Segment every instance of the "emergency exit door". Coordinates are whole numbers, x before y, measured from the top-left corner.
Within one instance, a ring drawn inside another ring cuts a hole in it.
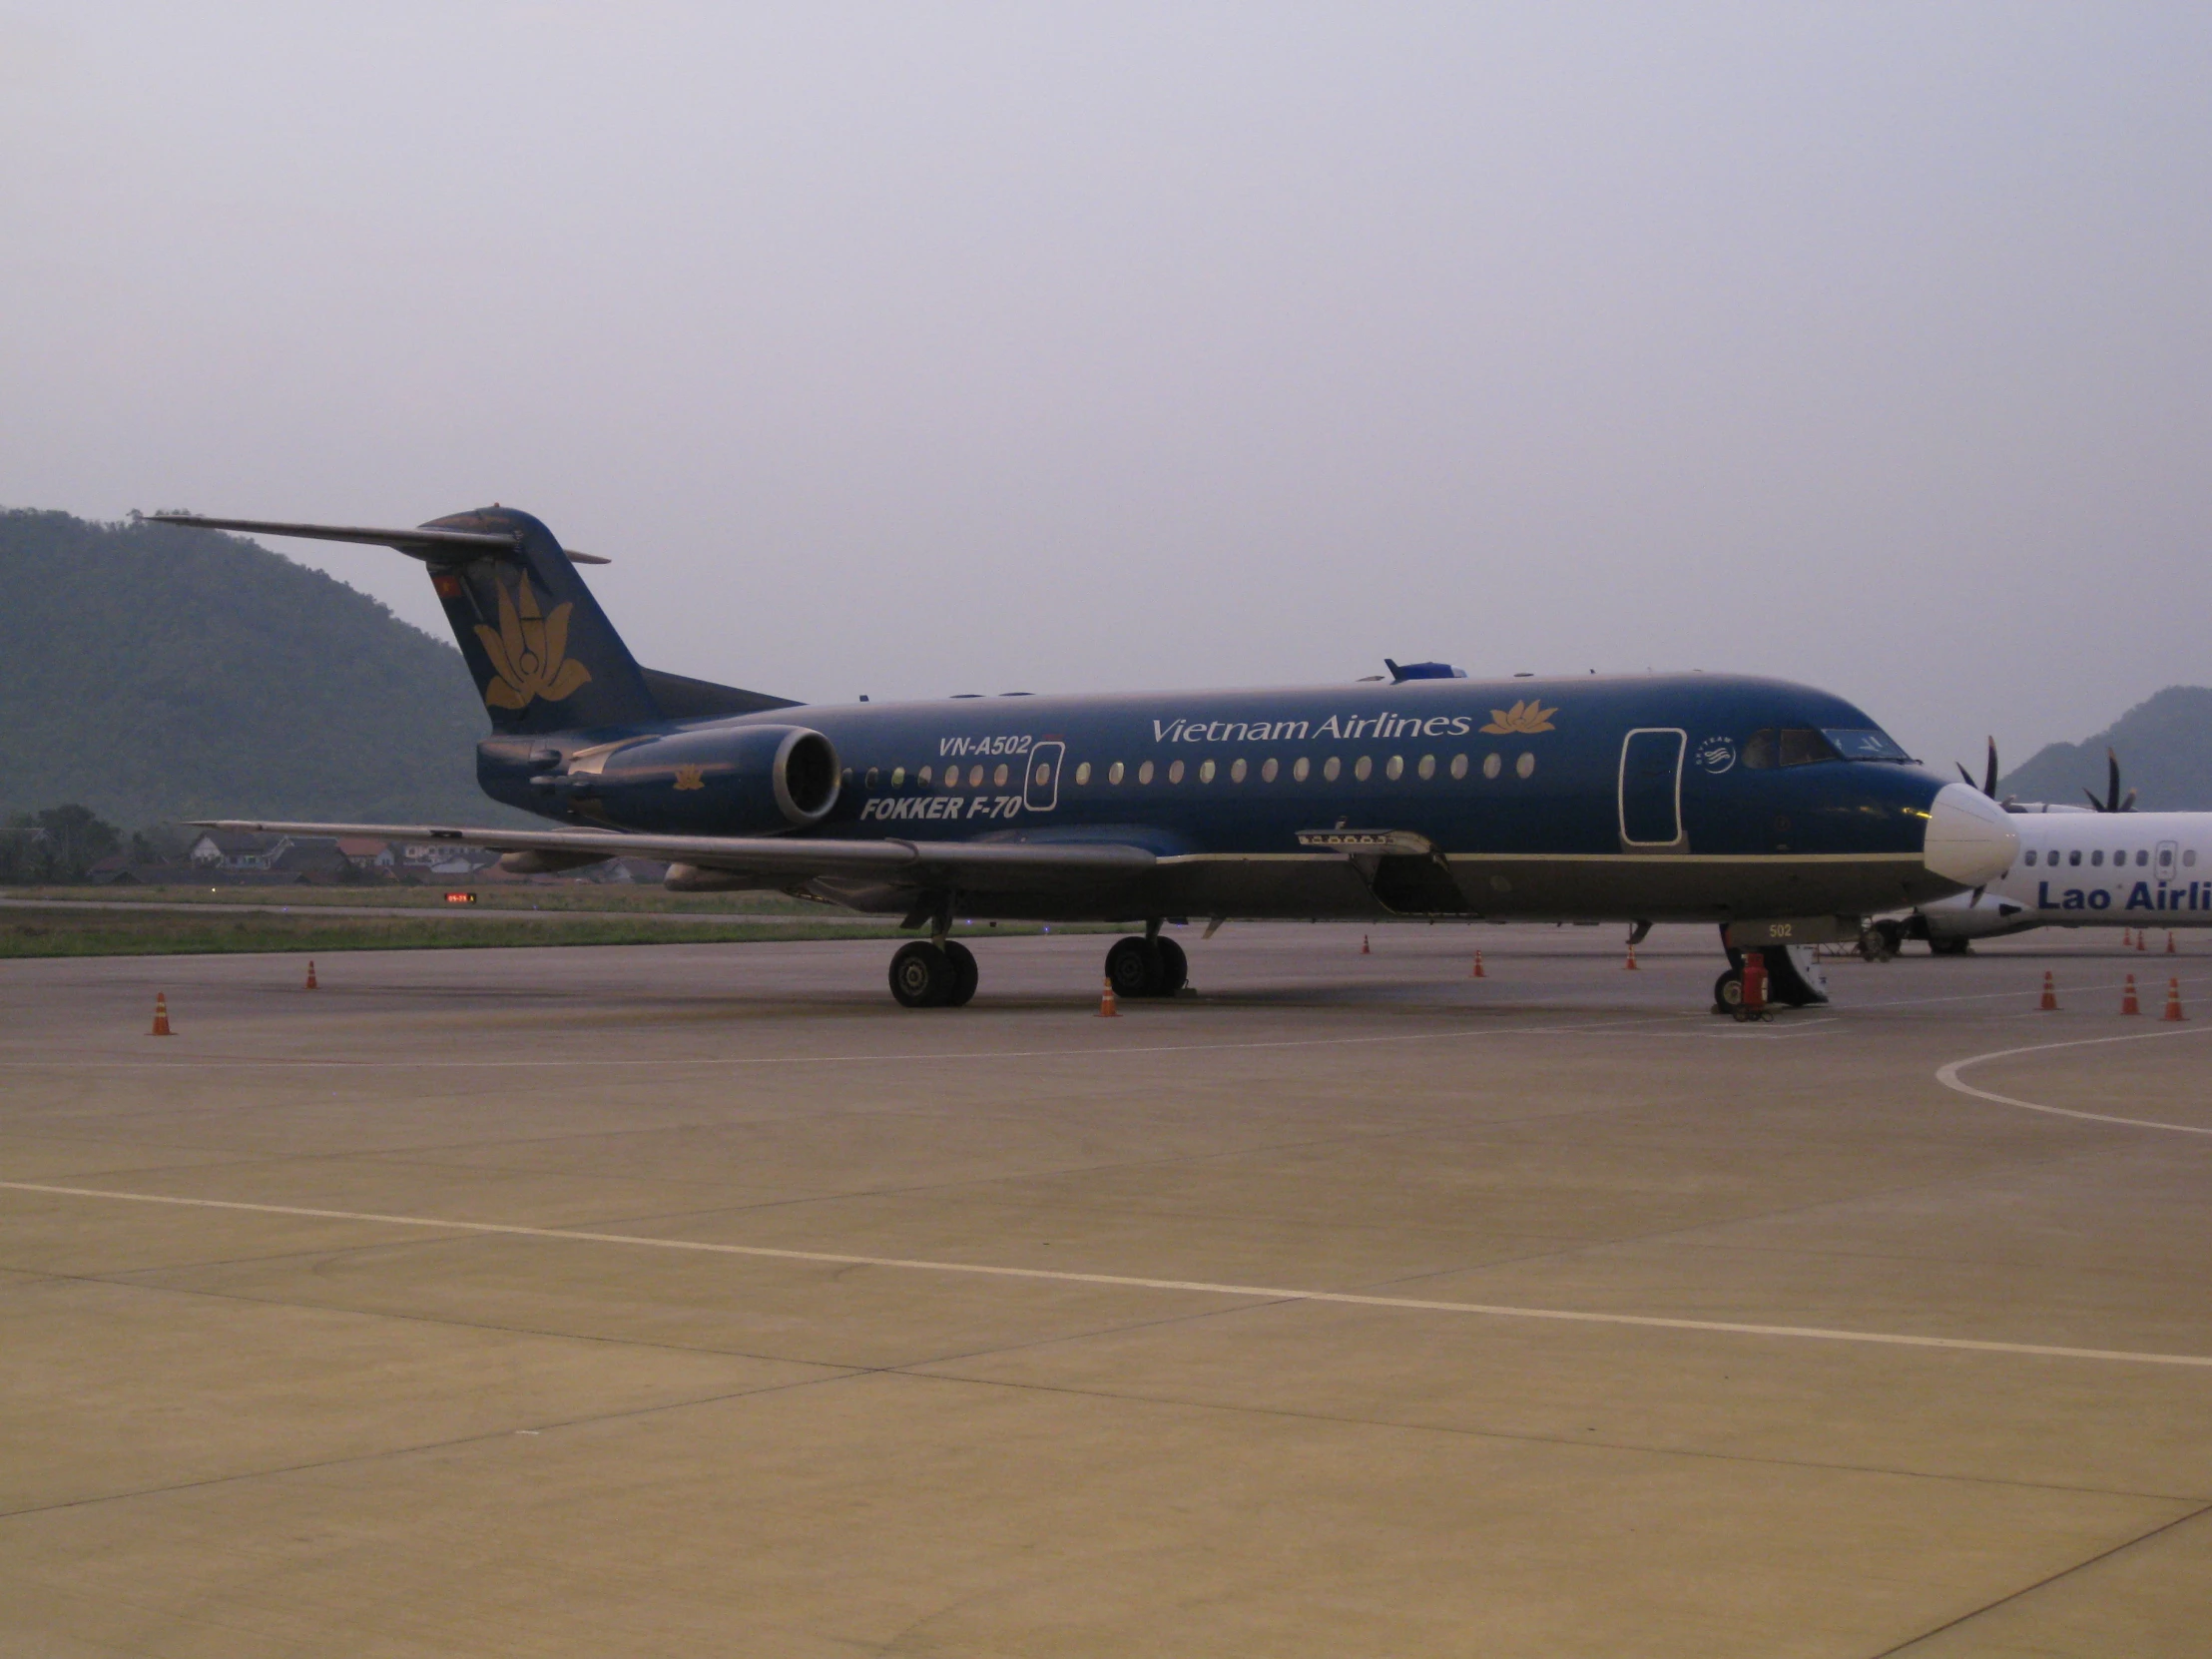
[[[1023,805],[1029,812],[1049,812],[1055,809],[1065,746],[1062,742],[1049,742],[1034,745],[1027,757]]]
[[[1630,732],[1624,740],[1619,773],[1619,811],[1622,842],[1633,846],[1672,847],[1682,840],[1680,817],[1680,782],[1687,733],[1680,729],[1642,729]]]

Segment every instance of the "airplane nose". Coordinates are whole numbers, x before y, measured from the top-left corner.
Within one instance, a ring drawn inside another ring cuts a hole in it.
[[[1924,862],[1931,872],[1969,888],[1992,880],[2010,866],[2018,851],[2018,835],[2004,810],[1978,791],[1961,783],[1944,786],[1932,802],[1924,845]]]

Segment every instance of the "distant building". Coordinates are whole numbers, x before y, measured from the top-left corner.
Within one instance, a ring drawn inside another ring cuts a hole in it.
[[[390,844],[384,840],[365,837],[339,837],[335,843],[338,852],[357,868],[370,873],[389,872],[396,864],[396,856]]]
[[[278,859],[294,844],[290,836],[209,830],[193,843],[189,853],[190,860],[196,868],[206,871],[258,872],[271,870]]]

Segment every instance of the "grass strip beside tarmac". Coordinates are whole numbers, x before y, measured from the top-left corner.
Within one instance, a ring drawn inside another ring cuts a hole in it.
[[[423,919],[251,912],[241,913],[70,909],[23,907],[0,910],[0,958],[117,955],[269,952],[331,953],[350,950],[688,943],[907,936],[891,921],[748,922],[744,919],[687,921],[599,916],[541,920],[532,925],[450,916]],[[1001,934],[1035,933],[1034,927],[1003,927]]]

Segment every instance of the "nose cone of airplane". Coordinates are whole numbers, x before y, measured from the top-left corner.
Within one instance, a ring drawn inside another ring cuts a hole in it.
[[[2014,862],[2019,839],[2007,812],[1978,791],[1961,783],[1944,786],[1932,802],[1924,845],[1924,863],[1933,873],[1967,887],[1979,886],[1995,878]]]

